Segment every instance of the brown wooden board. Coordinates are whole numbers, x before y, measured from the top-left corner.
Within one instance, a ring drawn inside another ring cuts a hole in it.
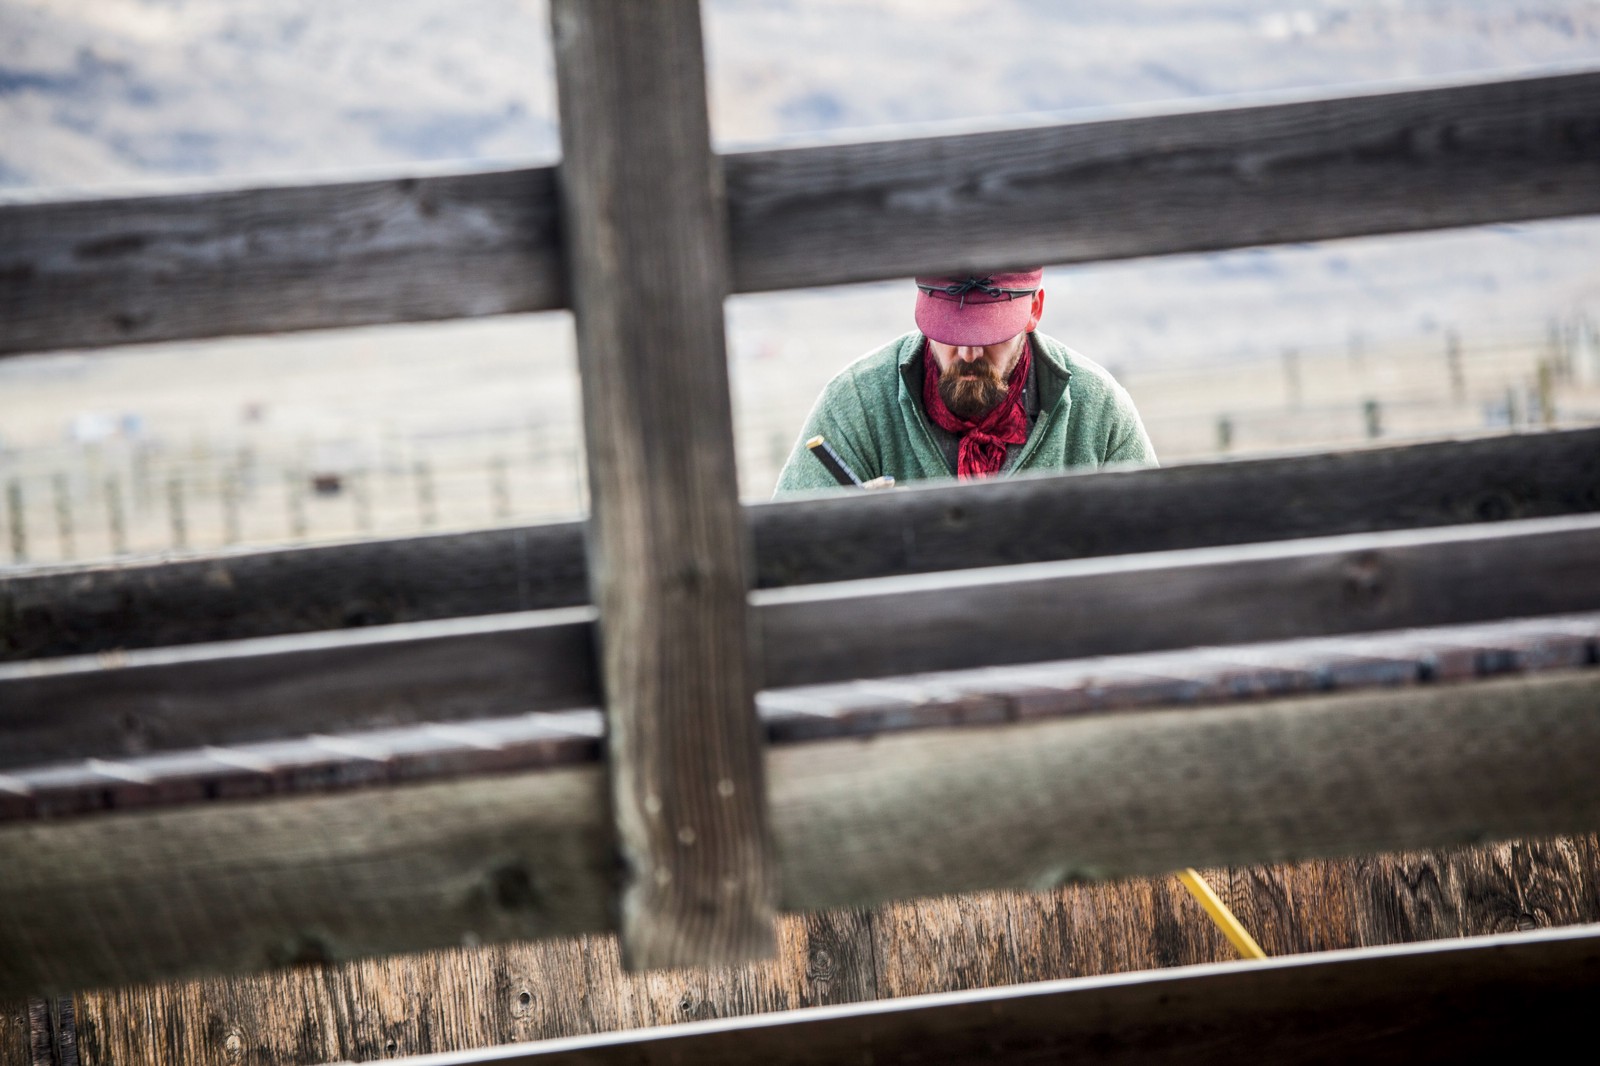
[[[176,984],[85,990],[76,996],[84,1064],[231,1066],[239,1062],[306,1064],[454,1050],[682,1022],[732,1018],[753,1010],[775,1010],[976,988],[974,974],[994,972],[981,960],[1004,953],[1024,982],[1229,960],[1231,950],[1172,879],[1162,878],[1076,884],[1040,893],[1004,892],[784,916],[779,923],[780,958],[770,964],[640,975],[623,973],[614,936],[594,936],[451,950]],[[1222,868],[1204,872],[1269,953],[1276,955],[1600,921],[1592,836],[1307,862],[1287,866]],[[1000,930],[994,943],[958,935],[972,925]]]
[[[733,962],[771,955],[777,886],[766,822],[759,723],[754,708],[759,662],[748,617],[748,541],[739,506],[722,308],[728,285],[724,208],[711,153],[699,0],[555,0],[551,7],[563,150],[559,179],[577,337],[592,512],[587,530],[590,586],[599,615],[598,671],[607,719],[608,765],[621,875],[620,930],[628,965],[639,968]]]
[[[1592,609],[1600,605],[1600,517],[1585,516],[1324,538],[890,578],[762,591],[752,594],[763,633],[766,684],[779,686],[1100,655],[1466,622]]]
[[[1584,1044],[1590,1033],[1589,1009],[1600,968],[1600,933],[1593,926],[1567,930],[1344,952],[982,991],[686,1026],[429,1057],[425,1066],[468,1066],[480,1063],[775,1064],[782,1066],[860,1061],[877,1064],[950,1063],[1233,1063],[1254,1058],[1287,1063],[1395,1063],[1554,1055]]]
[[[737,287],[742,290],[781,289],[933,273],[1112,259],[1600,212],[1600,74],[1587,72],[1423,88],[1383,88],[1339,98],[1218,107],[1192,106],[1177,112],[993,132],[763,151],[728,158],[727,173]]]
[[[1181,705],[1192,706],[1319,692],[1348,691],[1580,668],[1600,662],[1600,611],[1468,625],[1075,660],[771,690],[758,694],[757,707],[769,744],[877,737],[899,732],[1062,718]],[[0,822],[66,817],[270,796],[303,795],[598,762],[604,726],[598,709],[563,712],[537,712],[458,723],[433,722],[58,763],[8,768],[0,777]]]
[[[5,737],[0,768],[58,760],[74,749],[85,755],[118,755],[248,741],[267,741],[317,733],[595,705],[593,610],[585,607],[238,641],[0,665],[0,727]]]
[[[1583,72],[1383,90],[1332,99],[1292,99],[979,133],[738,153],[724,157],[733,291],[792,288],[957,269],[1118,258],[1584,214],[1600,211],[1600,73]],[[447,318],[561,307],[567,302],[552,169],[55,201],[13,193],[0,202],[0,354],[193,337]]]
[[[110,198],[49,200],[32,193],[8,193],[0,203],[0,355],[51,349],[463,317],[558,308],[567,304],[553,173],[549,167],[491,172],[424,175],[313,184],[198,190]]]
[[[1432,530],[1404,531],[851,582],[755,593],[755,619],[764,633],[761,667],[768,686],[779,687],[978,667],[1588,611],[1600,607],[1600,517],[1584,516]],[[422,722],[478,719],[520,711],[592,706],[598,701],[586,608],[550,611],[0,665],[0,726],[8,735],[0,769],[88,757],[115,758],[152,751]],[[987,712],[980,697],[969,713],[981,720]]]
[[[1052,889],[1075,882],[1201,866],[1294,859],[1592,830],[1600,821],[1600,671],[1589,669],[1446,685],[1421,685],[1194,709],[1105,714],[1069,720],[936,730],[772,748],[767,755],[771,810],[786,910],[815,910],[987,888]],[[0,826],[0,998],[88,986],[453,945],[607,929],[610,869],[601,771],[594,766],[275,801],[254,800]],[[1593,904],[1593,885],[1544,899],[1518,887],[1510,915],[1564,912]],[[1006,923],[974,912],[952,944],[975,951]],[[984,955],[972,984],[1021,972],[1017,955]],[[858,992],[863,947],[833,956]],[[879,962],[877,981],[907,987]],[[1513,873],[1512,885],[1538,881]]]
[[[1600,511],[1600,427],[1122,472],[1005,479],[969,485],[935,485],[752,506],[743,511],[754,545],[755,585],[766,588],[951,569]],[[0,661],[580,605],[589,599],[580,522],[288,548],[237,551],[185,559],[12,571],[0,575]]]

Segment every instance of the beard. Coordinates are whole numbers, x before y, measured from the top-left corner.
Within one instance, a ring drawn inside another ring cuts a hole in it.
[[[995,370],[989,360],[980,358],[969,362],[955,361],[939,375],[937,390],[950,412],[958,418],[971,422],[979,421],[1007,397],[1008,384]]]

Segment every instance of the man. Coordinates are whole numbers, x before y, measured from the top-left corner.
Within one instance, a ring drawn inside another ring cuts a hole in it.
[[[897,481],[955,477],[965,480],[1020,472],[1123,464],[1156,465],[1156,455],[1129,396],[1102,367],[1036,330],[1044,309],[1043,269],[988,276],[918,277],[915,321],[918,329],[853,362],[829,382],[808,417],[798,443],[779,476],[776,495],[837,487],[837,481],[803,443],[820,434],[863,481],[888,474]]]

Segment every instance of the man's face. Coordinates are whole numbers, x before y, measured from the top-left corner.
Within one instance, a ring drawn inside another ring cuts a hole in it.
[[[1027,334],[1021,334],[1003,342],[985,346],[953,346],[929,339],[928,347],[939,369],[938,389],[951,414],[968,421],[978,421],[1006,398],[1010,376],[1019,361]]]

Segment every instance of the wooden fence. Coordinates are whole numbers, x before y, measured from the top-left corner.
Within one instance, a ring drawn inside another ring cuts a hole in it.
[[[1,665],[0,995],[487,940],[617,929],[630,967],[740,963],[773,950],[775,913],[967,890],[1600,828],[1600,718],[1592,638],[1566,673],[1312,694],[1140,715],[1091,714],[1063,699],[1041,717],[1010,664],[1587,612],[1600,608],[1594,431],[1240,464],[990,484],[740,510],[720,311],[727,293],[1007,265],[1159,254],[1600,212],[1600,72],[1588,71],[939,137],[714,156],[709,149],[698,4],[560,0],[551,5],[564,147],[559,168],[87,200],[12,198],[0,206],[0,353],[571,307],[577,319],[592,510],[588,524],[10,577],[0,602]],[[1462,1015],[1411,1011],[1413,987],[1445,987],[1489,1027],[1506,986],[1565,988],[1592,971],[1595,933],[1195,977],[1195,993],[1156,981],[939,1006],[936,1024],[911,1011],[709,1036],[693,1055],[807,1055],[859,1037],[891,1058],[921,1054],[920,1031],[961,1060],[990,1054],[988,1018],[1014,1016],[1018,1055],[1080,1039],[1053,1022],[1070,1000],[1105,1018],[1138,1016],[1151,997],[1299,1012],[1309,1042],[1281,1046],[1306,1058],[1336,1016],[1366,1010],[1370,1034],[1445,1032]],[[807,742],[770,748],[755,691],[923,671],[956,670],[968,697],[906,731],[821,728]],[[546,752],[536,764],[465,759],[452,777],[436,742],[455,728],[459,748]],[[333,760],[287,763],[246,744],[308,743]],[[1146,1048],[1188,1047],[1181,1019],[1137,1036]],[[581,714],[604,693],[604,765],[594,761],[601,730]],[[1571,1006],[1565,991],[1540,1000],[1543,1021]]]

